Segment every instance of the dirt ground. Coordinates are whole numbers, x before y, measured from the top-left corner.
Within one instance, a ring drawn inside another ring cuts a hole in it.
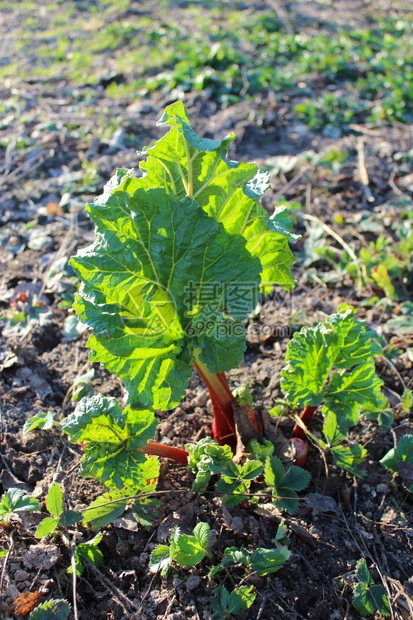
[[[3,101],[20,96],[14,120],[0,126],[0,137],[14,136],[18,142],[30,137],[36,144],[30,148],[3,147],[4,165],[1,181],[0,216],[1,266],[0,303],[3,311],[35,292],[49,315],[47,325],[35,321],[25,333],[6,329],[0,341],[1,383],[1,493],[18,486],[43,501],[52,481],[63,483],[70,509],[84,509],[102,490],[99,484],[79,477],[82,447],[72,445],[58,429],[22,435],[22,425],[34,413],[50,409],[56,420],[74,410],[69,394],[75,378],[90,369],[85,333],[73,334],[66,323],[70,312],[63,302],[74,292],[70,272],[56,270],[56,259],[66,259],[93,239],[93,228],[83,209],[118,167],[138,167],[137,151],[163,133],[155,124],[171,95],[157,92],[141,101],[113,101],[96,85],[96,100],[90,109],[82,104],[81,87],[75,93],[66,81],[14,78],[0,86]],[[378,463],[398,438],[413,431],[412,419],[404,416],[385,433],[367,418],[352,430],[352,437],[367,447],[366,479],[357,479],[329,462],[327,471],[317,449],[311,447],[307,466],[313,478],[301,498],[298,514],[284,515],[290,538],[291,560],[275,575],[253,578],[258,598],[243,618],[332,620],[361,618],[351,605],[355,563],[365,556],[375,581],[385,584],[394,618],[410,618],[406,583],[413,575],[413,496]],[[413,149],[413,130],[405,125],[359,127],[359,132],[333,139],[311,131],[293,116],[291,102],[264,91],[225,109],[202,92],[189,92],[183,98],[196,132],[216,139],[233,130],[237,136],[230,158],[254,161],[271,171],[272,189],[264,196],[264,206],[271,212],[280,196],[302,205],[301,213],[313,215],[334,228],[342,215],[341,237],[361,246],[372,238],[369,231],[356,240],[361,211],[380,216],[382,205],[403,195],[411,201],[413,183],[395,185],[393,180],[410,174],[409,170],[394,170],[394,154]],[[149,554],[157,544],[166,542],[176,524],[189,533],[200,519],[212,526],[215,558],[225,546],[270,547],[282,515],[272,506],[225,508],[213,493],[191,494],[192,475],[184,468],[166,461],[162,463],[158,490],[164,491],[158,520],[149,531],[139,526],[128,513],[103,530],[103,565],[87,568],[76,584],[80,618],[209,619],[212,585],[205,562],[191,569],[174,569],[165,577],[148,573]],[[378,359],[378,370],[391,403],[396,406],[405,386],[413,388],[413,368],[407,350],[413,346],[413,334],[399,336],[384,328],[392,310],[362,306],[363,298],[380,293],[377,289],[359,291],[348,274],[323,281],[314,267],[305,267],[299,259],[310,230],[306,222],[298,217],[293,230],[304,237],[292,248],[298,259],[293,271],[298,284],[293,295],[266,300],[256,321],[261,325],[280,325],[279,334],[263,340],[249,334],[244,363],[228,375],[232,386],[249,383],[257,410],[268,410],[281,395],[280,373],[291,331],[318,322],[345,301],[359,308],[359,316],[399,352],[390,366]],[[45,513],[21,513],[21,521],[0,532],[1,548],[12,547],[2,579],[2,617],[16,617],[15,602],[21,593],[34,592],[47,584],[45,597],[72,599],[72,578],[66,573],[71,558],[60,536],[38,541],[33,534]],[[194,373],[184,401],[175,411],[159,414],[158,439],[177,447],[206,435],[213,419],[206,389]],[[303,3],[309,22],[328,18],[348,25],[361,2],[342,3],[336,15],[333,3]],[[348,151],[348,159],[336,172],[297,157],[304,152],[326,153],[333,148]],[[122,382],[95,364],[94,392],[122,398]],[[131,146],[119,139],[99,139],[99,128],[113,118],[121,119],[121,129],[135,140]],[[5,45],[18,35],[19,10],[9,11],[0,26]],[[360,181],[358,150],[361,138],[374,200],[370,202]],[[76,541],[89,540],[93,534],[80,527]],[[292,424],[281,421],[280,430],[288,437]],[[279,172],[281,154],[291,166]],[[322,261],[317,268],[322,274],[331,268]],[[319,81],[320,92],[329,87]]]

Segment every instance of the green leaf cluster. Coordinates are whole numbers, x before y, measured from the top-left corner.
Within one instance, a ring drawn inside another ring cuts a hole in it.
[[[230,447],[225,445],[220,447],[213,439],[207,437],[194,444],[186,444],[185,447],[188,452],[188,469],[196,474],[195,480],[192,485],[192,491],[197,492],[201,492],[205,491],[210,481],[212,475],[216,475],[220,473],[224,465],[232,461],[233,455]]]
[[[47,517],[40,522],[36,531],[36,537],[42,538],[50,534],[54,534],[58,531],[65,531],[67,527],[73,525],[82,519],[82,515],[80,512],[71,510],[65,510],[64,501],[64,494],[59,484],[57,483],[53,483],[50,488],[46,498],[46,507],[48,511],[52,516],[51,517]]]
[[[40,504],[38,500],[29,496],[24,490],[17,488],[11,488],[1,497],[0,504],[0,523],[6,527],[10,526],[10,520],[12,515],[19,511],[35,511],[40,509]]]
[[[346,441],[349,427],[357,423],[360,415],[364,413],[373,419],[377,419],[386,428],[391,424],[392,416],[389,412],[387,402],[381,391],[382,382],[376,373],[374,357],[379,351],[364,324],[354,318],[356,310],[347,304],[340,304],[337,313],[330,315],[321,323],[312,328],[305,327],[295,334],[288,346],[286,357],[288,364],[281,372],[281,387],[292,406],[321,406],[325,421],[323,429],[325,440],[314,439],[322,449],[330,451],[337,465],[358,476],[364,476],[364,471],[357,468],[367,455],[366,450],[360,445]]]
[[[267,484],[272,492],[272,500],[275,506],[281,510],[294,513],[298,510],[298,498],[297,491],[301,491],[308,486],[311,477],[308,471],[293,465],[286,472],[279,457],[273,456],[268,456],[265,462],[264,477]]]
[[[375,584],[372,578],[365,559],[360,559],[357,563],[355,576],[359,583],[355,587],[352,603],[354,607],[361,615],[366,616],[374,613],[378,611],[385,616],[389,616],[391,612],[389,602],[385,590],[383,586]]]
[[[248,494],[252,480],[253,480],[263,473],[264,467],[260,461],[252,460],[248,460],[241,464],[237,464],[230,460],[221,470],[221,477],[216,486],[217,491],[224,494],[223,501],[224,505],[229,506],[234,506],[239,504],[246,499],[248,499]]]
[[[216,487],[217,491],[223,494],[223,503],[227,506],[234,506],[247,499],[251,481],[257,478],[263,471],[263,464],[257,460],[248,460],[241,464],[233,463],[233,455],[229,446],[220,446],[210,438],[203,438],[196,444],[185,444],[189,454],[188,459],[188,468],[197,474],[192,486],[193,491],[202,492],[206,490],[212,475],[221,475]]]
[[[274,445],[270,440],[266,440],[262,443],[259,442],[254,438],[248,442],[247,449],[253,454],[254,458],[262,462],[265,462],[266,458],[272,455],[274,451]]]
[[[276,548],[272,549],[258,548],[252,552],[248,552],[244,547],[239,548],[235,547],[226,547],[223,557],[219,565],[213,567],[210,572],[210,577],[212,578],[225,568],[234,568],[238,566],[246,567],[248,575],[253,572],[260,576],[264,576],[268,574],[277,572],[290,557],[290,553],[285,546],[278,544]]]
[[[178,527],[173,530],[169,546],[167,545],[158,545],[151,554],[149,567],[151,572],[156,572],[161,571],[162,576],[166,574],[172,562],[174,561],[181,566],[194,566],[203,560],[205,556],[211,557],[206,548],[208,544],[210,527],[206,522],[200,522],[195,527],[192,535],[183,534]]]

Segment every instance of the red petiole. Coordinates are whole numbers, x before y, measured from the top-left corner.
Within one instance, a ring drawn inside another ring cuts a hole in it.
[[[174,460],[183,464],[187,466],[188,458],[188,452],[182,449],[181,449],[152,441],[150,441],[142,450],[145,454],[158,456]]]

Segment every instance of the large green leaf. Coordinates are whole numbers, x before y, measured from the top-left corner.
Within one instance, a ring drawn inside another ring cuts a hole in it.
[[[232,235],[242,235],[247,243],[247,248],[252,255],[260,259],[262,266],[262,291],[267,293],[271,291],[275,282],[289,291],[294,285],[290,270],[294,258],[288,244],[290,237],[289,231],[286,227],[285,209],[278,209],[271,218],[260,203],[259,198],[269,185],[267,174],[258,172],[256,164],[241,163],[228,160],[227,155],[228,148],[235,137],[233,133],[220,140],[201,139],[191,127],[183,102],[179,101],[167,107],[163,116],[158,124],[171,126],[171,130],[152,147],[146,150],[148,157],[140,166],[145,175],[143,180],[147,188],[163,186],[167,191],[179,196],[190,196],[211,216],[223,224],[226,230]]]
[[[153,436],[156,427],[156,423],[153,411],[128,407],[122,411],[120,404],[115,398],[108,398],[101,395],[96,395],[90,398],[84,398],[77,406],[75,412],[62,421],[62,429],[69,435],[72,442],[85,444],[85,455],[82,461],[82,472],[84,476],[97,478],[108,487],[116,487],[120,489],[124,486],[133,486],[142,481],[142,468],[146,458],[139,448],[144,447]]]
[[[237,365],[242,359],[245,343],[245,336],[241,323],[256,305],[261,265],[257,258],[252,258],[242,237],[231,236],[214,218],[208,216],[195,201],[185,197],[179,199],[170,195],[162,188],[147,190],[136,186],[135,180],[126,178],[112,194],[105,194],[88,209],[97,227],[97,238],[93,245],[80,251],[71,262],[83,283],[74,305],[80,319],[95,330],[88,343],[93,352],[91,360],[101,363],[123,380],[129,395],[129,402],[150,405],[165,410],[177,405],[183,397],[192,369],[194,348],[201,350],[199,356],[211,372],[225,371]]]

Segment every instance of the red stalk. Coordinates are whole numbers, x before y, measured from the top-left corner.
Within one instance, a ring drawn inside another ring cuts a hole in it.
[[[237,403],[231,391],[224,373],[211,373],[203,363],[198,359],[194,364],[195,368],[206,385],[211,399],[214,417],[213,426],[213,436],[220,445],[230,445],[234,450],[237,442],[233,408],[232,403]]]
[[[157,442],[149,441],[148,443],[142,450],[145,454],[158,456],[168,458],[183,464],[187,466],[188,458],[188,452],[184,450],[170,446],[165,445]]]
[[[307,428],[310,424],[315,412],[317,408],[316,406],[307,405],[304,410],[300,417],[300,419]],[[300,439],[306,441],[306,434],[303,428],[297,423],[293,431],[292,436]]]

